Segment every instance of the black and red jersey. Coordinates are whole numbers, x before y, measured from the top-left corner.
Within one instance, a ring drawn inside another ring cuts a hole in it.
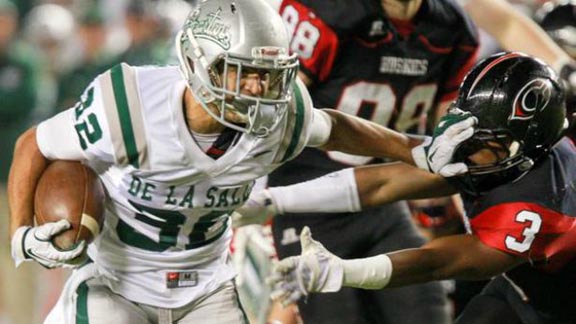
[[[466,219],[469,231],[488,246],[526,259],[528,263],[507,272],[506,275],[531,302],[538,308],[554,312],[571,312],[576,317],[576,167],[576,149],[571,141],[565,137],[552,151],[548,158],[518,181],[498,187],[487,194],[478,198],[463,196],[467,215]]]
[[[393,21],[387,18],[379,0],[348,1],[284,0],[280,8],[282,16],[292,34],[291,50],[299,54],[302,69],[316,84],[311,90],[314,103],[321,108],[337,108],[349,113],[372,119],[384,125],[406,129],[415,124],[414,119],[431,108],[441,100],[450,100],[454,98],[464,75],[475,62],[475,54],[478,46],[475,29],[465,17],[457,5],[447,0],[425,0],[413,21]]]
[[[475,62],[478,45],[475,28],[462,12],[460,7],[450,0],[424,0],[419,11],[412,21],[393,21],[387,17],[379,0],[335,1],[313,0],[284,0],[281,5],[280,12],[291,35],[291,50],[299,54],[301,70],[315,83],[309,89],[316,108],[332,108],[373,121],[400,131],[423,132],[426,126],[426,117],[440,102],[454,99],[463,77]],[[371,162],[371,158],[353,156],[336,152],[327,153],[308,150],[296,163],[324,169],[320,174],[327,173],[349,165],[359,165]],[[284,167],[289,169],[293,162]]]

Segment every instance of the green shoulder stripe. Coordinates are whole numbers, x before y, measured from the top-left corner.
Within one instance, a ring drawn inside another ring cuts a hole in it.
[[[301,138],[305,117],[305,110],[304,101],[302,97],[302,94],[298,86],[295,83],[294,89],[294,93],[296,101],[295,118],[293,130],[292,135],[286,151],[281,160],[282,163],[287,161],[287,160],[291,159],[300,141],[300,136]]]
[[[130,164],[137,168],[146,168],[148,163],[147,154],[147,147],[143,119],[141,113],[141,103],[139,99],[134,71],[127,64],[120,64],[115,66],[103,76],[101,83],[107,119],[109,123],[117,163],[123,165]]]

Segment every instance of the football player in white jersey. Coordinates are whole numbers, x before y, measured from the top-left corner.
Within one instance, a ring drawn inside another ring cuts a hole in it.
[[[263,0],[199,0],[176,39],[180,67],[131,67],[123,63],[98,76],[88,87],[77,104],[22,134],[18,141],[9,181],[9,191],[11,218],[12,254],[16,263],[33,260],[49,268],[76,266],[72,260],[86,253],[91,260],[73,272],[57,304],[44,323],[248,323],[234,287],[235,272],[229,260],[228,246],[231,238],[230,213],[247,200],[255,180],[297,155],[307,145],[362,155],[388,157],[413,163],[410,148],[420,142],[369,122],[333,111],[313,109],[307,90],[296,77],[298,65],[296,56],[288,54],[288,38],[280,16]],[[107,191],[105,225],[99,237],[87,248],[84,243],[69,251],[57,250],[49,239],[69,227],[65,221],[33,227],[33,196],[38,179],[51,160],[81,160],[97,172]]]

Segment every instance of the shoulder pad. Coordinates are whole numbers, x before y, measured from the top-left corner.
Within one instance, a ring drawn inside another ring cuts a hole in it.
[[[306,87],[300,79],[297,79],[294,88],[293,98],[286,117],[286,125],[284,137],[274,161],[283,163],[292,159],[299,155],[306,145],[310,134],[310,127],[313,116],[313,110],[312,101]]]
[[[115,66],[103,74],[98,77],[102,91],[103,103],[113,142],[116,159],[116,162],[121,165],[125,165],[130,164],[137,168],[146,168],[148,163],[146,138],[140,98],[137,83],[135,69],[128,64],[122,63]]]

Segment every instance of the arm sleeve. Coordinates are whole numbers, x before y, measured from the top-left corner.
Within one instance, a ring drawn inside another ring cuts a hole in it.
[[[284,0],[280,8],[280,12],[291,36],[291,50],[299,55],[301,72],[302,71],[315,82],[321,82],[326,80],[331,71],[338,52],[339,40],[336,32],[317,15],[312,9],[297,1],[293,0]]]
[[[99,78],[90,84],[74,107],[66,110],[39,124],[37,131],[37,140],[41,153],[47,158],[53,160],[59,159],[66,160],[100,160],[106,162],[114,162],[114,157],[109,132],[99,86]]]
[[[353,168],[348,168],[334,172],[330,173],[324,176],[304,182],[282,187],[270,187],[268,191],[277,211],[281,214],[288,213],[325,213],[356,212],[361,210],[361,204]]]

